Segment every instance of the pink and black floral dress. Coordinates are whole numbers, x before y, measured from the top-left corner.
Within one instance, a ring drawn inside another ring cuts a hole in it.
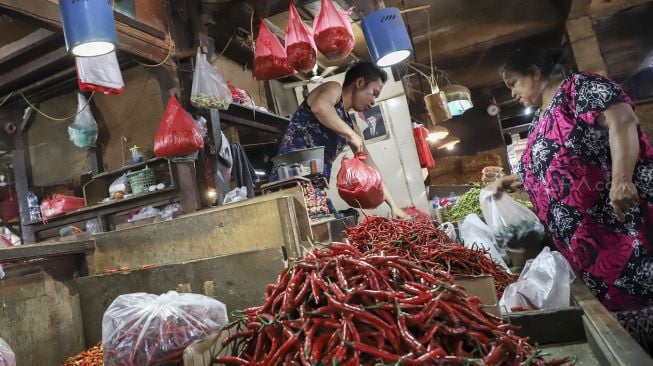
[[[632,101],[617,84],[599,75],[588,73],[575,73],[565,79],[542,117],[537,114],[530,128],[527,146],[521,159],[520,176],[533,204],[537,215],[547,228],[557,249],[568,259],[575,271],[600,301],[619,318],[619,314],[653,306],[653,148],[638,126],[640,150],[633,178],[640,197],[639,207],[628,212],[624,223],[619,222],[610,204],[611,158],[608,130],[598,125],[597,118],[613,104],[626,103],[633,106]],[[627,328],[634,327],[650,342],[653,334],[653,317],[649,317],[646,324],[624,324]]]

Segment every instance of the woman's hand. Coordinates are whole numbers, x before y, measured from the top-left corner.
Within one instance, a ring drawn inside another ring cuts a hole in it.
[[[639,206],[640,200],[636,187],[632,181],[624,180],[622,181],[614,181],[611,186],[609,195],[611,202],[611,204],[619,221],[624,223],[625,219],[625,214],[633,208]]]
[[[499,197],[504,191],[522,189],[523,185],[518,175],[507,175],[498,179],[485,187],[492,192],[495,197]]]
[[[405,212],[405,211],[400,208],[396,206],[392,207],[391,205],[392,216],[398,219],[407,219],[411,217]]]

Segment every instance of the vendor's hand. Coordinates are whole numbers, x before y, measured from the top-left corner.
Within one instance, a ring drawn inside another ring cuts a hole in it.
[[[609,195],[611,202],[611,204],[619,221],[624,223],[625,219],[625,214],[633,208],[637,207],[640,201],[636,187],[632,181],[613,181],[611,187]]]
[[[407,219],[411,217],[404,211],[400,208],[398,207],[392,207],[392,213],[395,218],[400,219]]]
[[[354,154],[358,154],[364,152],[364,141],[362,137],[358,134],[354,132],[349,136],[347,140]]]

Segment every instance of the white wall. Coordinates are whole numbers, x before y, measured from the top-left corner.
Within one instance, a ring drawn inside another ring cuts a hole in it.
[[[422,173],[412,130],[412,125],[408,108],[408,103],[404,93],[403,84],[399,81],[392,80],[392,71],[386,69],[390,79],[384,87],[377,101],[381,106],[389,137],[381,141],[368,143],[367,148],[379,168],[385,183],[397,202],[402,207],[415,206],[425,212],[429,212],[427,197]],[[337,209],[345,209],[349,207],[338,195],[336,187],[336,179],[342,157],[347,156],[352,157],[351,149],[346,148],[333,164],[329,195]],[[389,207],[385,204],[374,210],[370,211],[371,214],[387,216],[390,212]],[[344,73],[324,79],[328,81],[337,81],[341,83],[344,79]],[[296,94],[300,104],[303,100],[301,88],[296,88]],[[309,84],[309,91],[319,86],[315,84]]]

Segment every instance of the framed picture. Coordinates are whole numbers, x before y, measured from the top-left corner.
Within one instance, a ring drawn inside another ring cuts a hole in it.
[[[352,120],[356,122],[363,134],[364,140],[373,142],[386,139],[388,136],[386,121],[383,115],[381,105],[378,104],[364,112],[354,112],[350,113]]]

